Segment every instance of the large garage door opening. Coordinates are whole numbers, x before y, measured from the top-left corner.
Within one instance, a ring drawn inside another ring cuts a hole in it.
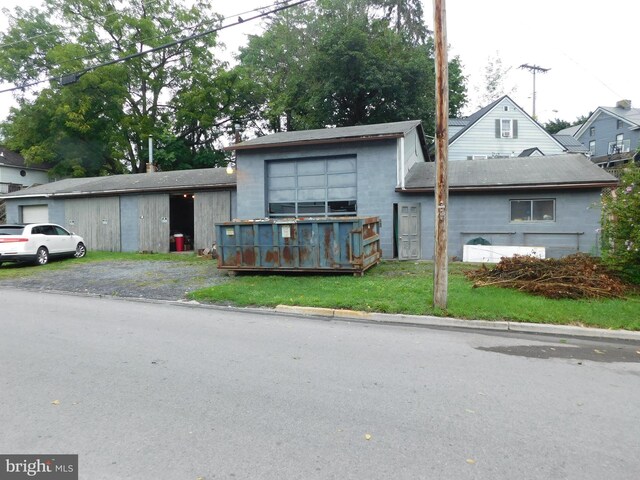
[[[195,195],[192,193],[184,193],[170,196],[170,251],[189,251],[193,250],[194,241],[194,201]]]

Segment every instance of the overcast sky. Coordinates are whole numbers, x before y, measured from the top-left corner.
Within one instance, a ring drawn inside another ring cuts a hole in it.
[[[449,56],[459,55],[469,80],[468,88],[472,98],[464,113],[468,115],[478,109],[478,100],[474,96],[476,88],[482,87],[484,82],[483,71],[490,57],[500,56],[504,68],[511,68],[505,80],[506,91],[515,89],[510,96],[531,115],[532,109],[533,78],[531,73],[518,67],[523,64],[536,65],[551,70],[536,76],[536,111],[538,119],[543,122],[556,117],[571,121],[580,115],[585,115],[599,106],[614,106],[619,99],[631,99],[634,107],[640,107],[640,58],[637,53],[637,24],[640,20],[640,0],[610,0],[606,1],[584,0],[447,0],[446,4],[447,14],[447,37],[450,47]],[[211,0],[220,13],[235,18],[238,14],[250,9],[271,4],[272,0]],[[259,32],[259,23],[247,22],[241,26],[228,29],[221,37],[232,53],[246,40],[246,34]],[[12,8],[16,5],[24,7],[40,5],[40,0],[2,0],[0,6]],[[12,102],[12,93],[0,93],[0,119],[4,119]],[[433,27],[433,0],[422,0],[429,29]],[[6,18],[1,14],[0,28],[6,28]]]

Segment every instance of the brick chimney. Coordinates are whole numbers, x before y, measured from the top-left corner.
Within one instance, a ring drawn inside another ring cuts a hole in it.
[[[616,108],[621,108],[627,110],[629,110],[631,107],[631,100],[625,99],[621,100],[619,100],[616,104]]]

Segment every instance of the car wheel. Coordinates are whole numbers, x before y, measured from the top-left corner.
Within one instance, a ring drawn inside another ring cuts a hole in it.
[[[74,255],[75,258],[83,258],[86,254],[86,247],[81,241],[77,246]]]
[[[36,265],[46,265],[48,262],[49,258],[49,254],[48,250],[44,247],[40,247],[37,252],[36,257],[36,262],[35,260]]]

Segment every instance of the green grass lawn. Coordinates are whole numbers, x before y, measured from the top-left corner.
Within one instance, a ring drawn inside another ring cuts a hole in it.
[[[433,308],[432,295],[433,264],[428,262],[383,262],[370,270],[362,278],[346,275],[256,275],[240,274],[230,277],[229,281],[223,284],[193,292],[191,298],[203,302],[231,304],[239,306],[263,306],[274,307],[280,304],[357,310],[373,312],[447,316],[471,319],[502,320],[542,323],[578,325],[619,329],[640,330],[640,295],[629,295],[626,299],[603,300],[552,300],[512,290],[493,287],[473,288],[472,283],[463,274],[463,270],[476,269],[477,265],[454,263],[449,265],[448,309],[444,312]]]

